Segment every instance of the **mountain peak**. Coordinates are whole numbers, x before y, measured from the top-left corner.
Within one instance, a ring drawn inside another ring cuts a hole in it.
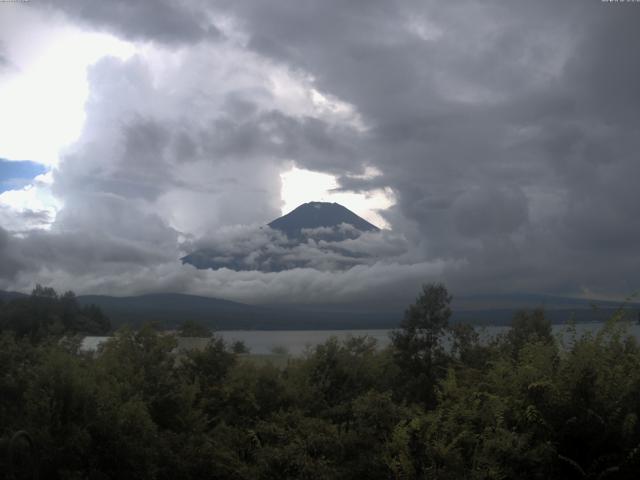
[[[299,206],[287,214],[269,223],[268,226],[284,233],[291,238],[298,238],[303,234],[303,230],[311,230],[321,228],[337,228],[343,224],[351,225],[352,227],[361,232],[372,231],[379,231],[379,228],[373,225],[345,207],[337,203],[322,202],[312,201]]]
[[[239,237],[232,245],[223,243],[219,245],[213,244],[194,251],[181,259],[183,263],[190,264],[199,269],[216,269],[227,268],[238,271],[247,270],[258,270],[266,272],[277,272],[297,268],[313,268],[325,270],[336,270],[350,268],[365,261],[371,256],[359,250],[352,251],[341,242],[345,240],[358,238],[364,232],[378,232],[379,229],[340,204],[324,202],[309,202],[299,206],[287,214],[269,223],[268,227],[282,234],[276,234],[267,228],[266,236],[259,236],[255,242],[250,238]]]

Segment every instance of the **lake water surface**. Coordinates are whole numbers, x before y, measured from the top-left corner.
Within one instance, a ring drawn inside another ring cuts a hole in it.
[[[228,342],[239,340],[244,342],[253,354],[270,354],[276,349],[283,350],[292,355],[301,355],[307,349],[323,343],[331,337],[335,337],[341,340],[353,336],[368,336],[375,339],[379,347],[383,348],[390,343],[390,330],[386,329],[372,330],[299,330],[275,331],[237,330],[219,331],[215,333],[221,336]],[[498,326],[489,326],[477,328],[481,338],[485,341],[507,331],[510,327]],[[106,341],[110,337],[84,337],[82,344],[82,350],[89,351],[95,351],[102,342]],[[577,335],[589,332],[596,333],[604,324],[596,323],[582,323],[574,325]],[[180,339],[180,348],[192,348],[206,344],[207,339]],[[567,325],[553,325],[554,334],[567,338]],[[630,333],[640,340],[640,325],[634,324],[628,326]]]

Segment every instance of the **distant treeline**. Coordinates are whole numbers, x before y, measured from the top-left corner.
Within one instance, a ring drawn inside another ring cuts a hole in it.
[[[127,297],[118,297],[98,295],[83,295],[75,297],[78,307],[91,306],[98,307],[109,319],[113,330],[125,325],[137,328],[151,322],[163,329],[176,330],[187,320],[215,330],[320,330],[391,329],[399,327],[404,306],[384,303],[339,305],[322,304],[314,305],[279,305],[275,306],[251,305],[215,298],[173,293],[158,293]],[[599,301],[596,305],[580,299],[535,295],[497,296],[478,299],[471,297],[461,300],[464,306],[452,307],[451,323],[467,323],[477,326],[508,326],[518,309],[545,306],[545,317],[553,324],[564,324],[569,321],[582,322],[603,322],[619,309],[617,302]],[[628,302],[623,305],[627,316],[637,321],[640,317],[640,306],[636,303]],[[0,291],[0,300],[25,299],[29,295]]]
[[[71,290],[59,296],[54,289],[37,285],[29,296],[18,296],[4,301],[0,298],[0,331],[12,331],[18,338],[27,337],[32,341],[41,340],[52,336],[73,334],[100,335],[109,332],[111,328],[110,321],[97,305],[80,305],[75,295]]]
[[[41,310],[29,310],[39,316],[37,335],[26,334],[3,320],[0,348],[0,434],[6,439],[23,430],[33,441],[33,460],[22,467],[39,469],[41,478],[102,479],[389,479],[635,479],[640,469],[640,347],[615,314],[597,334],[565,335],[560,345],[542,311],[522,312],[514,317],[511,330],[485,345],[470,326],[449,323],[451,297],[441,284],[426,285],[414,304],[408,307],[401,325],[392,335],[392,345],[381,351],[370,338],[331,339],[300,358],[290,358],[285,366],[274,366],[263,358],[237,354],[220,338],[213,336],[206,349],[175,354],[176,338],[146,326],[138,330],[122,328],[94,354],[80,353],[78,341],[62,331],[83,331],[84,320],[64,321],[61,296],[36,294]],[[443,348],[443,337],[451,338],[452,348]]]

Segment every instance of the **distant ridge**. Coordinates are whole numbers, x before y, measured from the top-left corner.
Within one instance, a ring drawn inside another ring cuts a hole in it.
[[[135,296],[120,297],[100,295],[79,295],[78,302],[82,305],[96,304],[109,317],[114,328],[127,324],[138,326],[148,322],[154,322],[165,328],[176,328],[186,320],[196,321],[215,329],[235,330],[239,329],[256,330],[320,330],[396,328],[411,300],[401,304],[375,303],[330,304],[252,305],[222,299],[175,293],[158,293]],[[621,306],[621,302],[605,301],[593,301],[582,299],[531,294],[508,294],[504,295],[475,295],[454,297],[452,323],[463,322],[478,326],[509,325],[516,311],[541,307],[545,307],[545,316],[553,323],[564,323],[572,319],[577,322],[603,322]],[[640,304],[631,302],[625,305],[628,319],[635,322],[640,311]],[[27,297],[24,293],[0,291],[0,299],[7,301]],[[598,305],[597,309],[592,308],[592,303]]]
[[[255,306],[216,298],[174,293],[159,293],[136,296],[118,297],[95,295],[86,295],[77,297],[81,305],[94,304],[100,307],[116,328],[122,324],[140,325],[146,322],[155,322],[166,328],[176,328],[186,320],[196,321],[214,329],[281,330],[365,329],[370,328],[394,328],[401,318],[401,311],[391,313],[383,312],[332,310],[309,311],[302,306]]]
[[[9,301],[14,299],[19,298],[27,297],[28,295],[23,293],[10,291],[0,291],[0,300],[3,301]]]
[[[640,308],[640,303],[633,299],[627,302],[621,301],[597,299],[589,299],[574,297],[568,297],[546,294],[516,293],[509,294],[473,294],[454,297],[452,307],[459,311],[469,310],[473,311],[499,309],[522,309],[541,308],[548,310],[600,309],[635,308]]]
[[[215,298],[173,293],[161,293],[129,297],[118,297],[86,295],[77,297],[81,304],[97,304],[109,316],[114,327],[125,323],[139,325],[147,321],[155,321],[167,328],[175,328],[185,320],[193,320],[217,329],[286,330],[312,330],[396,328],[403,316],[404,310],[411,301],[401,305],[341,304],[306,305],[302,304],[280,305],[252,305]],[[547,318],[551,323],[560,324],[573,320],[577,322],[604,322],[621,306],[621,302],[607,301],[595,301],[566,297],[532,294],[507,294],[503,295],[473,295],[454,297],[452,323],[463,322],[478,326],[509,325],[516,311],[543,307]],[[628,320],[635,321],[640,310],[640,303],[628,303],[625,308]]]

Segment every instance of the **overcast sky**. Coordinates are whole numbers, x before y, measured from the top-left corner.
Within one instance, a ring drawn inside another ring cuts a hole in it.
[[[30,290],[35,281],[81,293],[133,294],[162,291],[187,292],[252,302],[321,302],[414,297],[422,281],[443,280],[455,294],[524,292],[603,297],[628,295],[640,289],[640,3],[593,0],[540,1],[242,0],[110,0],[35,0],[0,4],[0,289]],[[237,248],[236,235],[248,236],[298,201],[335,200],[387,228],[379,239],[364,238],[356,247],[377,259],[341,272],[308,268],[275,273],[196,270],[178,260],[196,246],[212,242]]]

